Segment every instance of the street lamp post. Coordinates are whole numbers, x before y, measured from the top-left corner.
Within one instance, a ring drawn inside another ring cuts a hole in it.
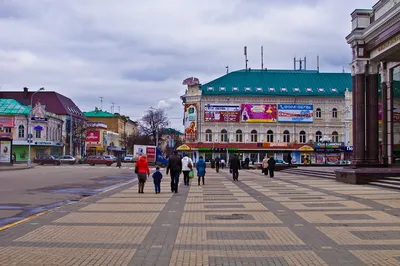
[[[324,135],[323,138],[320,139],[320,141],[324,143],[325,157],[325,164],[327,164],[327,144],[331,142],[331,138],[327,137],[329,136]]]
[[[31,124],[32,117],[33,103],[33,99],[34,95],[41,91],[44,91],[44,88],[40,88],[40,89],[33,93],[31,97],[31,108],[29,113],[28,130],[28,156],[27,167],[30,168],[31,166],[31,143],[33,138]]]

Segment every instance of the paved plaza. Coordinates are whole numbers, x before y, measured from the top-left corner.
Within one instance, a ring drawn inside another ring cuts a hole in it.
[[[165,176],[160,194],[155,194],[151,182],[146,183],[145,194],[137,194],[137,181],[65,206],[0,232],[0,265],[400,265],[400,192],[367,186],[348,185],[327,179],[321,179],[278,172],[274,179],[265,177],[258,171],[240,171],[239,182],[233,182],[226,169],[217,175],[212,169],[208,169],[205,186],[198,186],[195,179],[190,187],[180,186],[178,194],[172,194],[170,190],[169,177]]]

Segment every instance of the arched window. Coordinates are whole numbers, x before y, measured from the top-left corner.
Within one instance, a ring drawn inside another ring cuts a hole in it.
[[[243,142],[243,135],[241,130],[237,130],[236,133],[236,142]]]
[[[251,142],[255,143],[253,142],[258,142],[258,134],[256,130],[252,130],[251,133]]]
[[[207,129],[205,133],[206,133],[205,136],[206,140],[204,141],[208,142],[212,142],[212,138],[213,140],[212,135],[212,131],[209,129]]]
[[[267,133],[267,142],[274,142],[274,135],[272,134],[274,134],[272,130],[268,130]]]
[[[320,108],[317,108],[316,111],[316,118],[321,118],[322,116],[322,112]]]
[[[339,142],[339,136],[338,132],[334,131],[333,133],[332,131],[332,142]]]
[[[287,130],[286,129],[283,133],[283,142],[288,143],[290,142],[290,132]]]
[[[19,125],[18,130],[18,138],[24,138],[25,136],[25,129],[23,125]]]
[[[224,128],[221,132],[221,142],[228,142],[228,135],[226,130]]]
[[[300,139],[299,138],[300,143],[304,144],[305,142],[306,144],[306,132],[304,131],[300,131],[300,135],[299,133]]]
[[[317,131],[315,135],[315,140],[316,142],[320,142],[322,137],[322,133],[319,131]]]
[[[335,108],[333,108],[332,111],[332,118],[338,118],[338,110]]]

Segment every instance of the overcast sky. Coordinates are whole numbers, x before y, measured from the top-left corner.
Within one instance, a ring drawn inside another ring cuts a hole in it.
[[[34,89],[42,87],[68,96],[85,112],[101,106],[99,96],[104,97],[103,109],[110,111],[111,103],[115,102],[115,112],[120,105],[121,113],[129,115],[134,120],[138,119],[149,106],[167,108],[173,127],[181,129],[182,108],[179,96],[186,90],[181,81],[190,76],[198,77],[202,84],[224,75],[228,64],[231,71],[244,68],[243,46],[248,46],[249,68],[260,68],[260,47],[264,45],[264,66],[273,69],[293,69],[293,57],[307,57],[307,69],[316,69],[316,56],[320,54],[320,71],[325,72],[341,72],[344,66],[347,72],[351,57],[351,51],[344,38],[351,30],[350,13],[357,8],[371,8],[378,0],[154,0],[64,0],[0,0],[0,85],[2,90],[21,90],[25,86]]]

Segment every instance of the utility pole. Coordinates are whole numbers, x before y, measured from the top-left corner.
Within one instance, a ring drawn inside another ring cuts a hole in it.
[[[245,63],[245,69],[247,72],[248,66],[247,51],[247,46],[245,46],[244,49]]]
[[[261,70],[265,69],[264,68],[264,63],[263,60],[264,62],[263,57],[263,46],[261,46]]]
[[[115,103],[113,102],[112,101],[111,112],[112,113],[114,113],[114,107]]]

